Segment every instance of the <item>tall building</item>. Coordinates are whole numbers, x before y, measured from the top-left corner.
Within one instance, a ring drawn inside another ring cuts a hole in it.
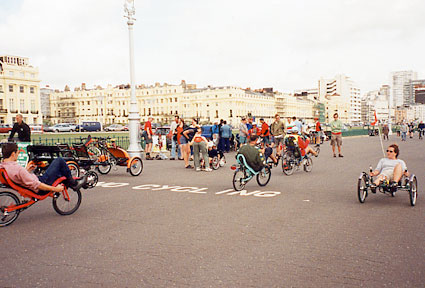
[[[404,92],[406,96],[406,99],[408,99],[408,105],[413,105],[416,104],[414,103],[425,104],[425,80],[409,80],[404,86]]]
[[[24,121],[29,124],[42,124],[42,114],[40,104],[40,95],[39,82],[40,84],[38,69],[30,65],[29,64],[29,58],[6,55],[0,57],[0,123],[7,123],[12,124],[15,120],[16,114],[22,114]]]
[[[393,106],[396,107],[407,106],[411,104],[411,100],[407,90],[405,90],[405,86],[409,81],[417,79],[417,72],[411,71],[397,71],[391,73],[392,92],[393,102]]]
[[[309,99],[308,93],[301,93],[298,91],[294,95],[287,93],[281,93],[279,92],[275,93],[276,112],[283,118],[296,116],[298,118],[308,122],[312,122],[314,117],[314,109],[315,101]],[[310,92],[314,94],[314,90]],[[316,90],[316,96],[317,94],[317,88]]]
[[[321,78],[319,81],[319,86],[318,97],[320,102],[324,102],[326,107],[326,121],[328,122],[332,120],[332,115],[337,111],[340,119],[345,122],[354,123],[359,123],[361,120],[361,101],[360,90],[352,79],[344,75],[336,75],[333,79],[327,79]]]
[[[384,90],[381,86],[381,89],[368,92],[365,94],[362,100],[362,122],[369,123],[374,121],[374,115],[376,111],[377,119],[383,122],[388,122],[390,110],[387,90],[385,86],[388,86],[384,84]]]

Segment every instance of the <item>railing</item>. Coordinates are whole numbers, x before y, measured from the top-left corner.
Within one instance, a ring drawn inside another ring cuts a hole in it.
[[[10,110],[10,113],[18,113],[18,110]]]
[[[28,114],[29,111],[28,110],[24,110],[20,112],[23,114]]]
[[[40,137],[32,137],[32,143],[35,145],[44,145],[53,146],[59,143],[62,144],[68,144],[70,145],[83,143],[86,138],[82,137],[68,137],[46,138],[42,137],[38,136]],[[129,143],[129,136],[117,136],[117,137],[110,138],[115,141],[116,145],[124,149],[128,149]],[[113,142],[110,140],[108,140],[108,142]]]
[[[37,114],[40,112],[37,110],[31,110],[31,113],[33,114]]]
[[[9,111],[6,109],[0,109],[0,113],[6,113]]]

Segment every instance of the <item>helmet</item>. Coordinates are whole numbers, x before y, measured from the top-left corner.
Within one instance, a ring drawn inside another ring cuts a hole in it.
[[[291,132],[294,133],[296,132],[297,134],[299,131],[298,127],[294,126],[293,128],[292,126]]]
[[[252,126],[257,126],[257,124],[258,123],[254,122],[253,121]]]

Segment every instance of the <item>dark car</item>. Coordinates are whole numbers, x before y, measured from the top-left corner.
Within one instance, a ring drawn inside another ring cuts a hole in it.
[[[89,132],[96,131],[100,131],[102,130],[102,126],[100,122],[93,121],[91,122],[84,122],[80,125],[77,125],[76,130],[77,131],[82,131],[80,132],[87,131],[91,131]]]
[[[12,129],[11,125],[7,124],[1,124],[0,127],[0,133],[9,133]]]

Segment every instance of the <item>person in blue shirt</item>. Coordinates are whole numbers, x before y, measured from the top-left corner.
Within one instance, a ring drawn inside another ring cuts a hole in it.
[[[212,129],[212,140],[215,145],[218,146],[219,140],[219,128],[218,121],[215,121],[213,126]]]
[[[298,128],[298,134],[302,135],[300,134],[302,134],[302,129],[303,131],[302,126],[303,126],[301,121],[300,121],[294,116],[292,118],[293,120],[292,124]]]
[[[248,123],[247,121],[246,125],[248,129],[248,131],[252,129],[253,125],[253,119],[254,118],[250,117],[248,119]]]
[[[223,139],[223,149],[225,152],[229,152],[230,150],[230,139],[232,134],[232,130],[230,126],[227,123],[227,121],[223,121],[223,125],[221,127],[221,139]]]

